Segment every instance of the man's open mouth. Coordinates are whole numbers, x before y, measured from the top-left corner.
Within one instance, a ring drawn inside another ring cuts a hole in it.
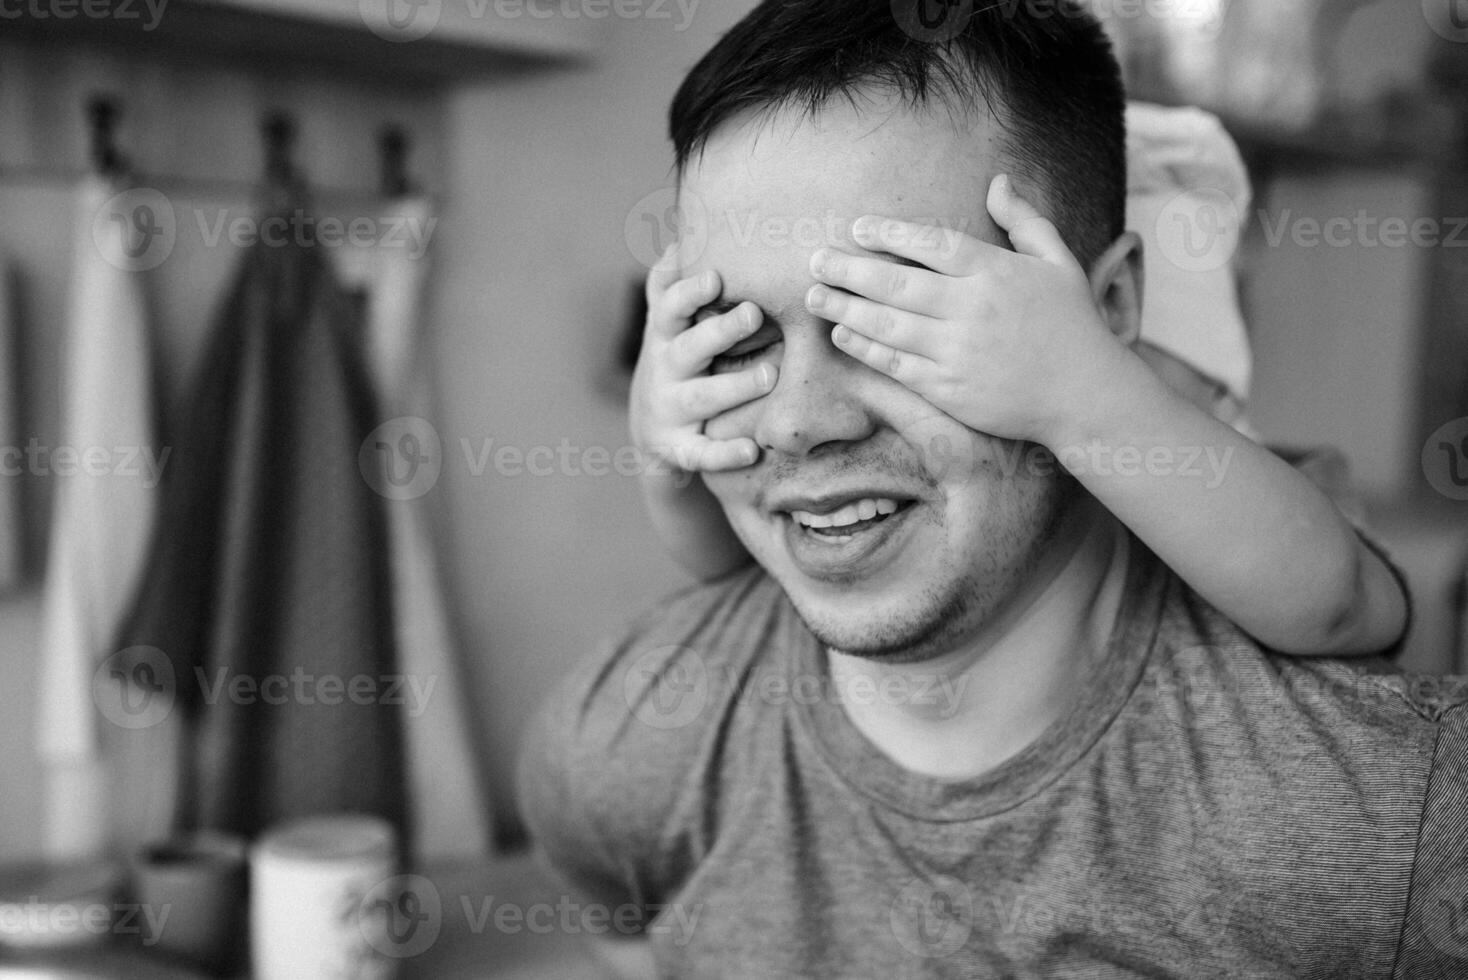
[[[919,501],[914,498],[856,492],[837,496],[786,500],[778,513],[784,520],[786,544],[794,564],[808,576],[829,581],[847,581],[874,573],[901,550],[901,543],[910,536],[903,531],[910,523],[909,516]]]
[[[818,513],[806,510],[795,510],[790,513],[791,520],[810,533],[825,537],[836,538],[849,537],[880,523],[899,511],[905,505],[894,499],[883,497],[868,497],[854,500],[826,513]]]

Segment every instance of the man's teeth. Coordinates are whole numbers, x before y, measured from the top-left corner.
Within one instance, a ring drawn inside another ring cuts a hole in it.
[[[886,516],[897,512],[899,504],[894,500],[885,498],[865,498],[850,503],[828,514],[816,514],[805,511],[793,511],[791,515],[795,521],[805,527],[814,528],[843,527],[853,525],[861,521],[873,519],[879,515]]]

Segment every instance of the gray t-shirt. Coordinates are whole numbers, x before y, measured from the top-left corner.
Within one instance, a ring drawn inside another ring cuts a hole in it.
[[[835,689],[821,649],[776,583],[756,568],[673,597],[563,683],[527,734],[521,758],[521,802],[538,848],[567,886],[584,932],[645,930],[664,976],[678,978],[1133,977],[1468,978],[1468,679],[1411,678],[1382,661],[1289,658],[1261,649],[1132,540],[1125,599],[1109,648],[1087,677],[1080,705],[1019,754],[977,780],[939,781],[903,770],[853,728],[839,698],[925,694]]]

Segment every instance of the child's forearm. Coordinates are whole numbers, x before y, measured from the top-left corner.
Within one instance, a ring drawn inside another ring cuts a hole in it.
[[[1061,422],[1044,440],[1061,464],[1195,590],[1264,644],[1289,653],[1366,653],[1388,648],[1404,630],[1407,603],[1393,575],[1322,492],[1284,461],[1174,393],[1135,354],[1117,344],[1108,364],[1094,366],[1106,383],[1093,386],[1089,409]]]
[[[719,503],[697,474],[681,472],[675,474],[649,473],[642,476],[642,490],[649,514],[658,536],[678,564],[701,581],[711,581],[746,565],[751,559],[729,524]]]

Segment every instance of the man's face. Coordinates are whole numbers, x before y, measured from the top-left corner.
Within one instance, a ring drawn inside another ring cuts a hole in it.
[[[714,439],[750,436],[762,447],[760,462],[746,469],[704,476],[747,549],[782,585],[804,619],[823,643],[846,652],[909,662],[953,651],[1004,612],[1053,538],[1065,495],[1059,478],[1016,463],[1027,447],[972,432],[904,387],[839,351],[830,341],[831,326],[805,309],[810,257],[823,244],[860,252],[849,236],[853,218],[875,214],[952,227],[992,243],[1006,242],[983,206],[987,189],[999,166],[998,134],[991,121],[957,122],[942,108],[918,112],[876,96],[859,111],[839,99],[811,118],[783,111],[772,118],[735,120],[717,129],[702,155],[690,161],[681,185],[686,219],[694,224],[683,237],[683,275],[714,269],[724,278],[723,304],[753,301],[765,312],[764,327],[713,367],[733,371],[764,360],[778,367],[778,382],[769,394],[709,421],[705,431]]]

